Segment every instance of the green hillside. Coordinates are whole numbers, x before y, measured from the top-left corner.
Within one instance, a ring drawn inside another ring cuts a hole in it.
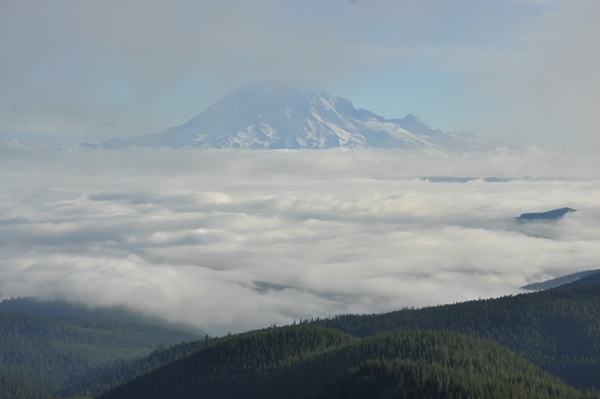
[[[182,343],[165,348],[161,347],[144,357],[132,359],[121,359],[103,366],[93,374],[80,377],[71,382],[66,389],[61,392],[64,397],[93,397],[101,394],[124,383],[137,376],[144,374],[160,367],[170,362],[182,359],[199,350],[213,343],[216,340],[205,335],[205,339]]]
[[[19,398],[38,399],[54,399],[54,397],[45,390],[36,385],[17,377],[12,377],[3,373],[0,373],[0,399],[15,399]]]
[[[148,315],[133,311],[123,306],[101,307],[88,307],[83,304],[79,304],[58,300],[52,300],[44,301],[34,297],[23,297],[19,298],[13,298],[0,301],[0,314],[40,315],[49,317],[84,320],[98,320],[122,323],[134,323],[153,326],[166,327],[170,330],[178,330],[188,332],[195,336],[204,336],[206,333],[202,330],[187,324],[177,323],[171,323],[157,317]]]
[[[374,315],[346,315],[318,321],[316,323],[361,337],[402,329],[425,329],[457,331],[478,338],[493,340],[512,349],[518,354],[547,371],[562,378],[570,385],[585,389],[595,388],[600,391],[600,284],[582,287],[558,288],[540,292],[419,309],[406,309],[390,313]]]
[[[168,337],[172,343],[189,340],[182,331],[138,320],[134,322],[112,321],[104,316],[94,319],[64,317],[63,312],[52,317],[33,314],[0,314],[4,321],[1,326],[2,352],[0,392],[22,392],[16,398],[34,397],[47,398],[49,393],[62,397],[89,397],[103,393],[101,399],[172,398],[287,398],[339,399],[426,398],[598,398],[593,392],[585,394],[576,389],[600,388],[600,285],[560,288],[514,296],[419,309],[407,309],[379,315],[346,315],[279,328],[273,328],[215,339],[208,338],[161,348],[144,357],[139,357],[143,350],[147,354]]]
[[[237,335],[220,340],[186,358],[139,377],[101,396],[102,399],[173,398],[246,398],[347,398],[350,391],[357,398],[383,397],[396,398],[412,397],[425,398],[579,398],[585,395],[523,359],[510,350],[490,341],[478,340],[458,333],[426,331],[399,331],[361,339],[338,331],[308,324],[283,327]]]
[[[583,271],[540,282],[532,283],[521,287],[522,289],[527,290],[536,291],[559,287],[564,287],[568,284],[575,281],[600,273],[600,270],[589,270]],[[588,283],[583,285],[589,285]]]
[[[584,394],[571,388],[566,388],[563,384],[536,374],[535,370],[523,370],[516,372],[512,369],[498,371],[497,366],[502,366],[501,362],[490,362],[487,368],[483,364],[478,367],[458,367],[436,362],[417,360],[396,359],[384,361],[369,361],[345,375],[338,378],[336,382],[328,387],[325,394],[319,395],[314,399],[389,399],[422,398],[440,399],[477,398],[590,398],[598,397],[590,393]]]
[[[593,273],[587,276],[583,276],[582,278],[564,284],[559,287],[563,288],[577,287],[591,285],[596,285],[600,284],[600,272],[596,271],[596,273]]]
[[[198,339],[197,334],[170,326],[166,323],[141,316],[121,308],[110,308],[92,310],[58,301],[44,302],[22,298],[2,301],[0,305],[0,374],[3,378],[0,384],[0,397],[17,399],[56,395],[62,397],[70,385],[80,380],[93,378],[107,367],[113,367],[118,359],[134,359],[146,356],[162,345],[167,345]]]

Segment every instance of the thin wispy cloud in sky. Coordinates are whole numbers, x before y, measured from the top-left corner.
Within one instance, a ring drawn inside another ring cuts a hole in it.
[[[215,335],[306,318],[347,313],[381,312],[408,306],[424,306],[517,293],[520,286],[535,281],[597,267],[600,260],[600,191],[597,154],[554,154],[534,150],[501,150],[488,154],[447,155],[442,153],[381,150],[273,151],[192,150],[188,151],[96,151],[2,146],[1,152],[0,237],[1,250],[0,291],[3,297],[33,295],[49,298],[59,297],[95,305],[124,304],[174,320],[194,323]],[[578,210],[555,223],[518,225],[512,218],[524,212],[543,211],[567,205]]]

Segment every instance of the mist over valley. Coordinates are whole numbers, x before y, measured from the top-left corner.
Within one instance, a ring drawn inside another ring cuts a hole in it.
[[[3,263],[0,288],[3,298],[26,296],[63,299],[95,305],[125,305],[176,321],[185,321],[217,335],[309,318],[340,314],[381,312],[412,306],[418,307],[519,293],[523,285],[598,267],[599,218],[596,155],[552,153],[532,149],[512,150],[505,148],[486,153],[444,153],[437,151],[362,149],[299,150],[93,150],[81,148],[2,147],[2,214],[0,228]],[[576,210],[553,222],[518,223],[513,218],[526,212],[551,210],[564,205]]]
[[[596,0],[401,1],[381,0],[267,0],[96,2],[5,0],[0,9],[0,399],[400,399],[404,398],[589,399],[600,398],[600,143],[598,105],[600,101],[600,3]]]

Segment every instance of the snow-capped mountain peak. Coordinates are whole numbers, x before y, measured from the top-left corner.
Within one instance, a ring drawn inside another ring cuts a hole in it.
[[[350,101],[337,97],[313,84],[299,81],[272,80],[243,86],[226,95],[197,116],[180,126],[174,127],[157,134],[109,140],[99,145],[105,148],[119,148],[129,146],[164,147],[178,148],[186,146],[197,147],[207,147],[260,148],[264,149],[287,148],[373,147],[408,148],[431,147],[442,149],[486,149],[499,145],[481,140],[468,140],[430,127],[411,114],[403,118],[387,120],[369,111],[355,108]]]

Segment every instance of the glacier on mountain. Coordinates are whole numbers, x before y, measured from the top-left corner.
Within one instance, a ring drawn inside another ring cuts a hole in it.
[[[339,147],[413,148],[433,148],[443,150],[490,150],[497,147],[509,147],[504,144],[488,141],[477,137],[471,133],[447,133],[429,126],[410,113],[405,118],[388,120],[367,110],[355,108],[350,101],[333,95],[315,85],[298,81],[282,81],[274,80],[246,85],[228,94],[201,113],[182,125],[170,128],[160,133],[122,139],[118,138],[105,141],[99,145],[107,149],[115,149],[133,146],[159,148],[163,147],[176,148],[188,147],[215,148],[246,148],[267,149],[300,148],[317,149]]]

